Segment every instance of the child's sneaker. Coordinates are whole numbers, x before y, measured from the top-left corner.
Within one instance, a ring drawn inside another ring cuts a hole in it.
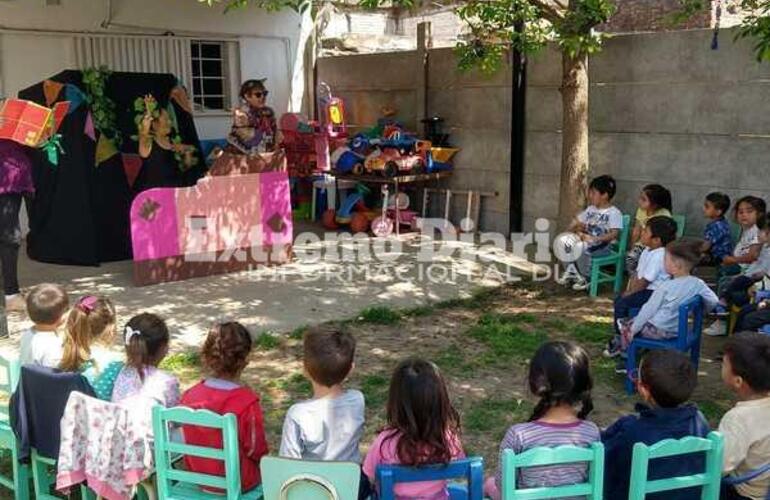
[[[625,365],[625,360],[621,359],[620,358],[616,364],[615,369],[616,370],[614,370],[616,374],[627,374],[626,363]]]
[[[572,277],[566,274],[563,274],[558,277],[555,280],[556,283],[562,286],[567,286],[571,283]]]
[[[583,291],[589,288],[590,284],[586,279],[581,276],[576,279],[576,280],[572,287],[573,290],[578,291]]]
[[[727,329],[724,321],[718,320],[712,323],[709,327],[703,330],[703,334],[709,336],[714,337],[723,336],[727,335]]]
[[[616,335],[608,341],[607,346],[603,351],[603,356],[609,358],[618,357],[621,353],[620,342]]]

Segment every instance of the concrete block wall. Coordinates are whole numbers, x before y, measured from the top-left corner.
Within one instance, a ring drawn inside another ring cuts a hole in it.
[[[616,36],[608,40],[602,52],[590,60],[590,159],[592,175],[607,173],[617,177],[619,189],[615,203],[626,212],[633,213],[641,186],[657,181],[672,190],[675,212],[687,215],[687,234],[700,235],[704,224],[700,207],[706,194],[717,189],[726,192],[734,199],[750,193],[770,199],[770,63],[756,63],[750,40],[734,42],[730,29],[721,33],[719,50],[710,50],[711,29]],[[511,87],[510,65],[491,77],[458,73],[451,49],[433,49],[430,54],[428,86],[428,112],[444,115],[454,143],[462,148],[450,186],[460,189],[498,191],[501,195],[484,206],[483,230],[508,231]],[[557,215],[561,154],[561,56],[554,49],[548,49],[529,59],[528,76],[523,214],[525,229],[533,229],[535,219],[542,217],[555,221]],[[415,52],[320,59],[320,76],[331,83],[335,92],[344,97],[353,123],[369,125],[377,119],[380,104],[395,102],[408,126],[416,127],[418,66]],[[458,200],[455,213],[465,208]]]

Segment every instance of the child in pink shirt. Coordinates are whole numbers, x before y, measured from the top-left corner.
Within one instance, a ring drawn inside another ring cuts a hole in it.
[[[413,466],[446,463],[465,456],[460,441],[460,418],[450,401],[445,382],[435,364],[419,359],[413,358],[401,362],[392,376],[387,407],[387,425],[374,440],[363,463],[363,471],[374,485],[377,466],[381,464]],[[448,499],[445,480],[396,484],[394,493],[397,499]]]

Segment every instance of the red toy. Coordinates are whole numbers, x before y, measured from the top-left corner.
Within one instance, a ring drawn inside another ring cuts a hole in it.
[[[419,154],[411,153],[402,154],[399,150],[391,148],[384,148],[381,150],[376,150],[367,157],[364,163],[364,169],[369,173],[378,173],[387,177],[393,177],[405,173],[419,174],[425,171],[426,164],[423,158]],[[357,165],[354,169],[354,174],[356,169]]]

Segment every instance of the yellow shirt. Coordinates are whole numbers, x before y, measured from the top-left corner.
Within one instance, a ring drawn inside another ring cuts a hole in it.
[[[742,476],[764,465],[770,461],[770,408],[770,396],[762,399],[738,402],[735,406],[725,414],[720,423],[719,430],[724,436],[724,457],[723,472]],[[752,481],[735,486],[740,495],[752,498],[764,498],[770,486],[770,472]]]
[[[663,208],[659,209],[650,215],[648,215],[646,211],[638,207],[635,216],[636,225],[642,228],[646,227],[647,221],[651,218],[661,216],[671,217],[671,212],[667,209]]]

